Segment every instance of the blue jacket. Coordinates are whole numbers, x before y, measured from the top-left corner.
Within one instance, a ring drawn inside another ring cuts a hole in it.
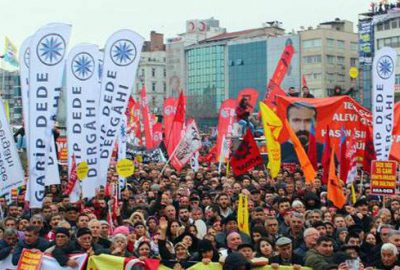
[[[27,244],[24,239],[19,241],[15,250],[13,254],[12,260],[12,264],[17,265],[19,260],[21,256],[22,251],[24,248],[29,249],[38,249],[43,252],[50,246],[50,243],[44,239],[39,237],[37,241],[33,244]]]
[[[1,240],[0,241],[0,260],[5,260],[3,259],[7,258],[10,253],[12,249],[12,246],[10,246],[5,242],[7,241]]]

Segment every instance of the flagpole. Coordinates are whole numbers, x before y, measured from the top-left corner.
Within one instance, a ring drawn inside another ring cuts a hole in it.
[[[363,180],[364,172],[362,169],[361,174],[360,189],[360,196],[364,195],[363,194]]]
[[[177,145],[174,150],[169,157],[160,174],[161,177],[163,173],[167,166],[171,160],[172,158],[175,154],[182,141],[184,137],[185,136],[181,136],[179,143]]]

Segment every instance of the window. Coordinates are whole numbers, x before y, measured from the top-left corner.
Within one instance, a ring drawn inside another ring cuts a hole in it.
[[[152,107],[155,107],[156,103],[156,97],[153,96],[152,99]]]
[[[344,51],[345,47],[345,42],[342,40],[337,40],[337,48],[339,49],[343,49]]]
[[[145,76],[145,70],[143,69],[141,69],[141,76]]]
[[[163,88],[164,94],[167,90],[166,82],[163,82]]]
[[[396,19],[392,21],[391,24],[391,28],[393,29],[397,28],[398,24],[396,23],[398,23]]]
[[[328,38],[327,41],[327,47],[329,48],[333,48],[335,46],[335,42],[334,41],[336,40]]]
[[[390,25],[389,21],[385,21],[387,22],[384,22],[384,30],[389,30],[390,29]]]
[[[338,56],[337,59],[337,63],[340,64],[344,64],[345,60],[345,58],[344,57]]]
[[[309,40],[304,40],[303,43],[303,47],[304,49],[311,48],[317,48],[321,47],[321,39],[311,39]]]
[[[152,68],[152,77],[155,77],[156,69],[154,68]]]
[[[165,78],[167,74],[166,73],[166,69],[164,67],[163,71],[163,75]]]
[[[357,66],[357,58],[350,58],[350,66],[355,67]]]
[[[395,77],[395,84],[398,85],[400,84],[400,74],[396,74]]]
[[[353,51],[357,51],[358,49],[358,43],[354,42],[351,42],[350,45],[350,49]]]
[[[311,56],[304,56],[303,58],[303,62],[306,64],[321,63],[321,55],[313,55]]]
[[[152,82],[152,91],[156,91],[156,82]]]
[[[335,63],[335,59],[336,57],[331,55],[327,55],[327,62],[330,64],[334,64]]]

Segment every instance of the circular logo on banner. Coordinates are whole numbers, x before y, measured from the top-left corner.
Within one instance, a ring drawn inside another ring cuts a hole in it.
[[[30,66],[30,49],[29,47],[27,48],[26,49],[24,53],[24,62],[25,66],[29,68]]]
[[[132,63],[135,59],[137,54],[137,50],[134,44],[130,41],[125,39],[122,39],[117,41],[111,46],[110,55],[112,60],[116,65],[121,66],[126,66]]]
[[[355,67],[351,67],[349,71],[349,76],[353,79],[357,78],[359,74],[358,69]]]
[[[122,159],[117,162],[117,166],[116,167],[118,176],[125,177],[125,178],[131,176],[134,172],[134,165],[132,161],[127,159]]]
[[[384,79],[388,79],[392,74],[394,70],[394,64],[392,58],[386,55],[380,57],[377,64],[377,72],[380,78]]]
[[[170,115],[172,114],[173,108],[172,106],[166,106],[164,109],[165,115],[169,116]]]
[[[63,59],[65,52],[66,44],[63,38],[58,34],[48,34],[42,38],[36,48],[36,52],[39,59],[42,63],[49,66],[53,66],[59,63]]]
[[[92,76],[94,72],[95,64],[93,57],[89,54],[85,52],[83,52],[78,54],[72,59],[71,68],[73,75],[79,80],[83,81],[88,79]]]
[[[83,180],[87,177],[88,171],[89,170],[88,165],[86,161],[82,161],[84,162],[80,162],[77,167],[77,175],[78,179],[82,181]]]

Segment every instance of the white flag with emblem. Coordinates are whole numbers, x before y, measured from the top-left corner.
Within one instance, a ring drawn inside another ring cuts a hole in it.
[[[54,141],[52,135],[55,119],[65,63],[66,48],[69,40],[71,30],[71,26],[66,24],[50,24],[38,30],[33,36],[30,44],[29,79],[29,148],[29,173],[28,190],[26,198],[30,201],[30,208],[38,208],[42,207],[42,202],[44,198],[47,173],[47,162],[50,156],[50,148]]]
[[[114,33],[107,41],[104,54],[100,100],[99,129],[99,143],[100,147],[98,169],[98,185],[106,186],[107,173],[116,137],[125,113],[130,94],[135,81],[135,75],[140,59],[144,38],[132,31],[128,30],[121,30]]]
[[[389,155],[392,143],[393,119],[394,115],[394,96],[396,60],[397,56],[396,50],[388,47],[384,47],[378,51],[375,55],[373,63],[372,80],[372,103],[373,125],[373,139],[377,160],[386,161],[389,159]]]
[[[99,59],[101,54],[97,45],[91,44],[80,44],[71,49],[68,55],[66,67],[66,97],[67,117],[68,159],[68,171],[71,172],[72,164],[72,156],[75,155],[77,165],[84,161],[88,163],[88,173],[86,178],[81,181],[83,198],[91,198],[95,196],[98,174],[98,155],[99,151],[98,146],[98,126],[97,124],[99,112],[100,84],[99,86]]]

